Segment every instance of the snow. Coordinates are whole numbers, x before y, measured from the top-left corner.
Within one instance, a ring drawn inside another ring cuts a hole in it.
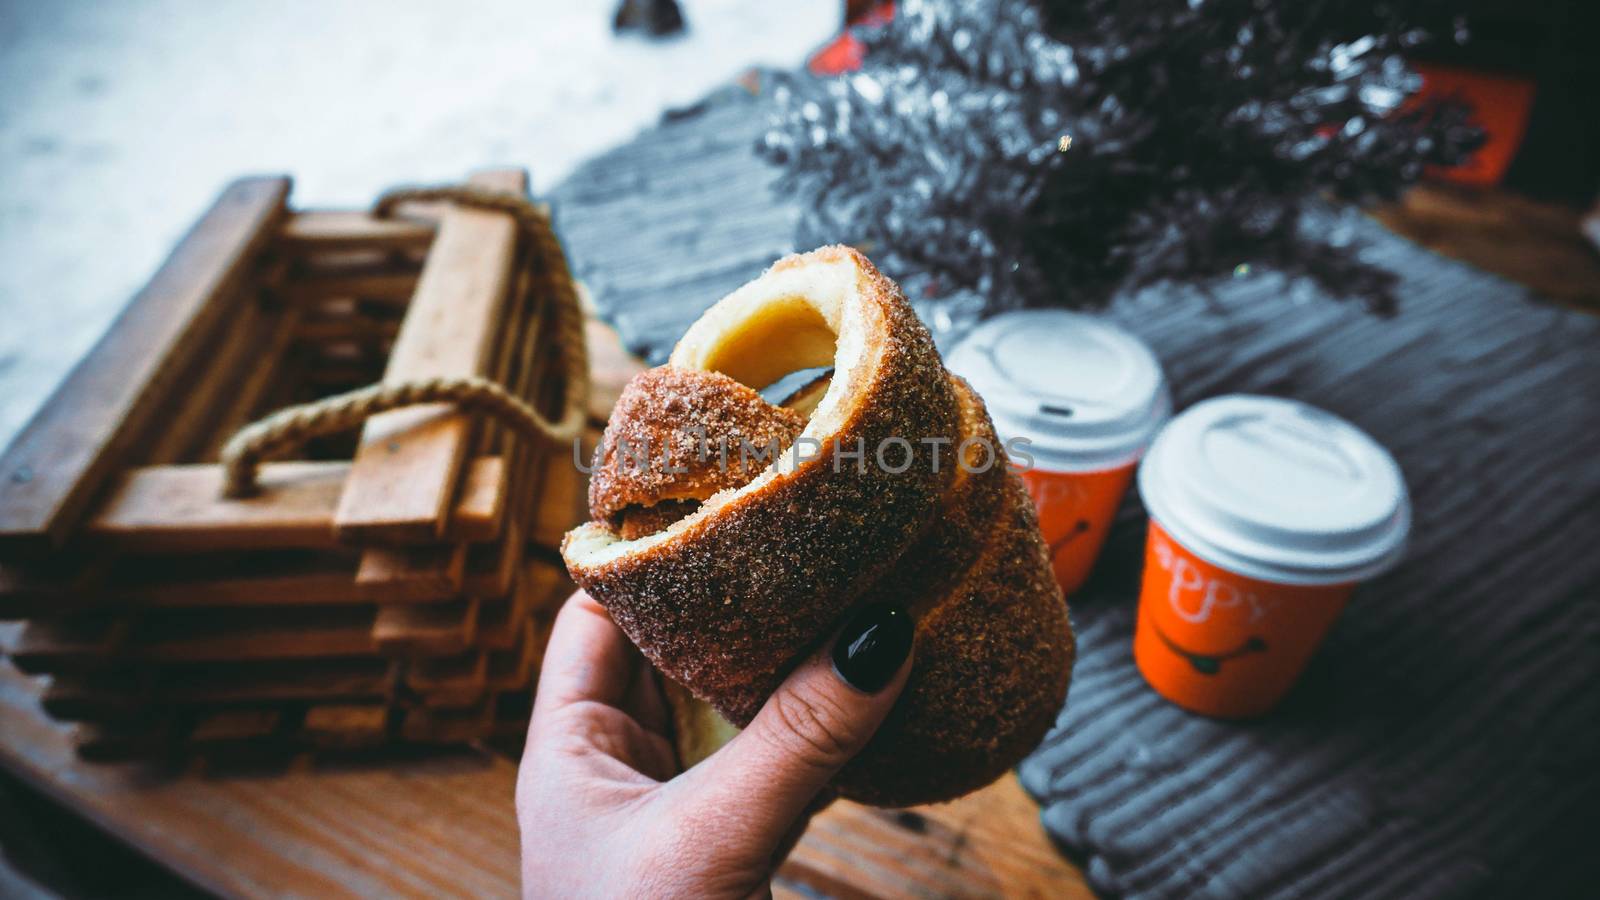
[[[537,190],[548,189],[582,160],[650,126],[665,109],[689,103],[755,64],[795,66],[838,29],[842,3],[774,3],[769,0],[683,0],[689,32],[661,43],[612,35],[613,0],[475,0],[471,3],[152,0],[104,3],[0,0],[0,446],[5,445],[155,268],[175,241],[229,179],[245,173],[288,172],[295,176],[294,202],[303,206],[362,206],[389,184],[456,180],[475,167],[505,163],[529,166]]]

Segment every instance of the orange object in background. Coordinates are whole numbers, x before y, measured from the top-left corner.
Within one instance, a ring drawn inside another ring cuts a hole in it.
[[[894,2],[874,3],[869,0],[852,0],[846,4],[846,28],[841,34],[826,46],[813,54],[808,63],[809,70],[815,75],[835,75],[860,69],[864,59],[865,45],[851,33],[850,28],[859,25],[872,26],[886,24],[894,18]]]
[[[1135,662],[1148,683],[1163,697],[1191,711],[1221,718],[1247,718],[1268,712],[1294,684],[1354,589],[1354,582],[1328,585],[1286,585],[1245,577],[1204,561],[1177,542],[1153,520],[1150,525],[1134,643]]]
[[[1426,171],[1429,177],[1477,186],[1493,186],[1501,181],[1515,156],[1526,132],[1536,90],[1535,84],[1531,78],[1495,74],[1438,64],[1418,63],[1413,66],[1423,78],[1423,89],[1411,100],[1458,98],[1472,107],[1471,122],[1484,130],[1485,142],[1465,162],[1453,167],[1431,167]]]
[[[1040,528],[1050,554],[1053,571],[1065,594],[1071,595],[1087,580],[1137,466],[1131,462],[1123,466],[1106,470],[1078,472],[1056,472],[1035,468],[1019,472],[1038,512]]]
[[[1289,692],[1358,583],[1391,568],[1403,553],[1411,523],[1409,498],[1399,466],[1384,448],[1350,423],[1313,406],[1282,398],[1232,394],[1201,402],[1173,419],[1152,444],[1139,470],[1139,490],[1151,517],[1133,648],[1137,667],[1159,695],[1188,710],[1224,719],[1265,714]]]
[[[1071,595],[1087,580],[1143,453],[1170,413],[1171,403],[1162,366],[1147,346],[1134,335],[1098,316],[1055,310],[1012,311],[984,321],[965,336],[946,356],[948,368],[968,381],[985,402],[1005,451],[1012,457],[1038,511],[1041,533],[1050,550],[1054,574],[1064,593]]]

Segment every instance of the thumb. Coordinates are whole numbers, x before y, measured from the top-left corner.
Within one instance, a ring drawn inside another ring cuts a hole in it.
[[[801,664],[770,697],[749,726],[719,751],[686,774],[686,793],[705,815],[727,822],[757,846],[776,847],[807,810],[809,804],[843,766],[866,746],[901,692],[908,673],[914,634],[909,615],[897,605],[875,604],[859,609],[835,638],[830,649]]]

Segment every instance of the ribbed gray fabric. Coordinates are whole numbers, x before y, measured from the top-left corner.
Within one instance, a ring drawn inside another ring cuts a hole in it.
[[[1371,258],[1401,274],[1402,314],[1388,321],[1321,297],[1303,297],[1272,275],[1238,279],[1208,299],[1169,290],[1127,298],[1111,315],[1150,341],[1171,375],[1180,407],[1219,393],[1245,391],[1297,397],[1347,417],[1386,444],[1402,462],[1417,513],[1412,548],[1399,569],[1360,590],[1288,702],[1258,723],[1226,724],[1188,715],[1150,692],[1132,664],[1130,640],[1145,521],[1135,498],[1124,507],[1093,581],[1072,603],[1081,656],[1059,727],[1021,768],[1023,783],[1043,803],[1043,822],[1082,862],[1097,891],[1131,897],[1415,897],[1580,895],[1597,889],[1596,811],[1600,803],[1600,320],[1535,304],[1516,286],[1422,250],[1357,216],[1318,224],[1370,245]],[[773,174],[749,152],[761,125],[759,105],[743,90],[728,90],[581,169],[555,192],[557,222],[581,277],[630,345],[659,359],[703,308],[790,249],[794,213],[765,190]]]

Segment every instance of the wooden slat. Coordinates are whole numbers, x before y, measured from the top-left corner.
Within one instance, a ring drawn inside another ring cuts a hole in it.
[[[473,706],[483,701],[488,684],[489,653],[474,649],[458,656],[417,661],[410,666],[406,678],[407,687],[417,693],[423,705],[430,708],[457,708]]]
[[[84,528],[89,537],[125,550],[147,552],[260,547],[337,547],[331,518],[350,468],[347,462],[281,462],[261,466],[259,495],[230,501],[221,497],[222,474],[220,466],[205,465],[147,467],[128,472]]]
[[[405,603],[422,603],[448,599],[461,593],[469,545],[462,543],[400,548],[374,548],[363,552],[355,578],[356,586],[366,595],[384,604]]]
[[[477,705],[463,709],[419,709],[407,713],[402,726],[401,734],[407,741],[455,743],[473,740],[487,736],[493,731],[494,707],[492,701],[485,701]]]
[[[542,572],[549,567],[542,562],[531,561],[523,567],[516,577],[514,586],[507,596],[484,600],[480,609],[478,627],[474,642],[476,646],[487,649],[504,650],[514,646],[520,633],[520,626],[533,610],[535,598],[546,594],[556,579]]]
[[[148,713],[151,680],[145,673],[119,671],[114,673],[99,672],[78,674],[66,673],[51,677],[41,696],[41,705],[48,714],[61,721],[123,721]]]
[[[51,672],[61,667],[84,661],[92,662],[108,659],[122,650],[129,637],[130,623],[126,618],[111,616],[87,616],[56,620],[33,620],[24,625],[8,654],[18,669],[31,674]]]
[[[588,410],[589,421],[604,426],[622,390],[633,377],[646,368],[645,363],[627,351],[614,328],[596,319],[586,321],[586,333],[591,386]]]
[[[353,298],[403,304],[409,302],[418,286],[419,276],[414,272],[394,272],[381,271],[368,274],[312,276],[293,278],[284,287],[283,291],[286,301],[296,307],[309,307],[330,299]]]
[[[537,609],[524,621],[516,646],[508,650],[490,652],[489,657],[488,689],[499,693],[502,700],[508,699],[513,693],[529,691],[534,685],[548,645],[557,609]],[[526,726],[526,712],[513,730],[513,734]]]
[[[55,581],[19,577],[18,567],[0,567],[0,617],[52,616],[94,609],[109,610],[268,606],[347,605],[378,599],[355,583],[357,556],[338,550],[271,550],[256,552],[193,553],[138,555],[117,558],[91,556],[78,579]]]
[[[423,654],[431,656],[443,656],[464,652],[472,643],[476,632],[480,602],[476,597],[447,603],[387,606],[379,609],[372,626],[371,642],[382,652],[392,654]]]
[[[409,270],[414,274],[421,271],[422,258],[378,247],[352,247],[306,255],[291,262],[286,271],[286,277],[369,274]]]
[[[146,668],[58,674],[52,677],[40,700],[50,716],[65,721],[120,722],[177,708],[214,707],[220,705],[386,699],[391,686],[390,661],[375,658],[367,660],[294,661],[289,665],[266,663],[217,664],[182,677],[183,668],[157,674]],[[153,679],[166,682],[152,686]]]
[[[476,457],[464,477],[460,492],[452,514],[446,536],[448,540],[475,543],[493,541],[502,533],[507,512],[508,488],[509,481],[504,461],[500,456]]]
[[[398,335],[399,321],[384,320],[357,314],[348,314],[339,316],[324,316],[302,319],[298,324],[294,335],[296,339],[310,343],[358,340],[369,340],[376,341],[391,340]]]
[[[263,464],[260,473],[261,492],[256,497],[234,500],[221,497],[221,468],[214,465],[164,466],[135,469],[125,474],[84,527],[88,537],[120,549],[143,552],[176,552],[234,548],[327,549],[341,546],[334,529],[340,494],[351,468],[351,463],[294,461]],[[470,531],[489,531],[504,514],[503,500],[486,485],[462,495],[463,505],[455,510],[454,518]],[[484,469],[467,480],[492,479],[503,464],[493,458],[479,458],[471,467]]]
[[[161,702],[182,705],[293,700],[374,699],[385,698],[391,690],[393,662],[377,658],[364,659],[296,660],[288,662],[213,664],[186,675],[189,669],[162,669],[155,691]]]
[[[102,555],[90,555],[84,558],[56,555],[31,564],[0,564],[0,620],[18,619],[38,615],[47,615],[58,609],[70,609],[80,605],[76,599],[99,589],[110,571],[110,558]]]
[[[202,351],[184,372],[180,380],[181,387],[168,402],[154,423],[152,433],[128,454],[130,464],[161,465],[198,461],[186,455],[207,437],[206,429],[220,417],[233,390],[247,375],[249,370],[263,367],[261,336],[282,312],[262,309],[259,287],[248,285],[241,288],[243,296],[229,302],[231,313],[226,326]]]
[[[464,566],[469,548],[465,543],[370,548],[364,553],[357,581],[383,602],[421,602],[446,599],[461,593]],[[526,354],[529,341],[523,331],[534,303],[527,293],[529,278],[528,267],[525,263],[515,274],[516,286],[512,292],[493,352],[492,379],[519,394],[526,393],[526,385],[517,381],[530,377],[516,371]],[[514,448],[508,435],[500,440],[498,423],[484,421],[472,443],[476,453],[501,451],[515,458],[519,448]],[[469,466],[461,489],[463,493],[483,490],[482,479],[472,478],[475,467]],[[460,530],[454,515],[446,524],[447,533]],[[500,495],[507,491],[506,481],[502,478],[496,486]]]
[[[523,558],[525,528],[514,515],[508,522],[505,534],[498,543],[470,545],[463,587],[464,594],[479,597],[495,597],[504,595],[511,587],[519,561]]]
[[[346,605],[369,599],[355,583],[356,560],[351,554],[338,551],[285,550],[241,553],[140,556],[124,558],[113,570],[105,588],[97,592],[103,605],[121,608],[159,609],[199,607]]]
[[[150,614],[134,622],[124,617],[99,615],[29,622],[20,629],[9,654],[18,667],[31,673],[85,672],[116,669],[137,663],[211,663],[232,664],[252,661],[329,659],[373,656],[378,650],[372,634],[376,610],[370,606],[184,610],[178,613]]]
[[[541,460],[542,474],[539,482],[538,497],[529,538],[533,543],[546,548],[558,549],[567,530],[576,526],[586,518],[587,502],[582,474],[576,469],[569,450],[565,453],[551,451]]]
[[[499,319],[511,279],[516,243],[516,225],[507,214],[469,209],[453,209],[444,216],[386,369],[386,381],[404,381],[422,377],[475,375],[486,373]],[[361,541],[427,542],[442,535],[469,444],[471,420],[445,403],[385,413],[368,421],[339,505],[337,524],[341,537]],[[525,193],[526,173],[506,170],[474,175],[473,184]]]
[[[231,662],[261,660],[312,659],[368,655],[375,650],[371,634],[375,611],[369,607],[305,607],[301,608],[185,611],[168,615],[157,621],[140,621],[122,648],[122,655],[131,660],[166,662]]]
[[[193,743],[249,742],[269,737],[278,732],[283,723],[282,712],[274,709],[229,709],[204,714],[195,724],[188,737]]]
[[[219,301],[233,295],[282,215],[290,180],[280,177],[242,179],[231,184],[182,241],[158,271],[22,431],[0,460],[0,551],[10,556],[64,540],[77,524],[89,502],[164,396],[177,387],[172,381],[199,348],[202,336],[228,312]]]
[[[377,218],[365,211],[323,210],[305,210],[288,215],[279,232],[279,241],[286,251],[296,253],[351,249],[380,248],[425,250],[435,237],[436,223],[412,218]]]
[[[517,396],[524,398],[537,397],[538,367],[534,358],[550,298],[534,292],[533,262],[525,252],[514,277],[514,284],[502,325],[502,337],[496,351],[491,377]],[[479,435],[477,454],[500,453],[514,459],[513,447],[521,444],[517,436],[492,419],[486,419]]]
[[[212,434],[199,455],[200,461],[211,462],[216,460],[221,448],[235,431],[252,420],[267,394],[277,382],[286,368],[288,351],[302,317],[298,310],[288,309],[281,313],[271,331],[263,338],[258,335],[256,349],[259,355],[258,362],[232,392],[225,409],[217,419]]]
[[[135,723],[124,723],[114,726],[89,723],[73,729],[71,739],[78,757],[85,761],[96,763],[126,762],[149,757],[170,746],[179,733],[168,716],[157,719],[140,720]]]
[[[532,618],[521,621],[519,630],[519,640],[509,649],[488,654],[487,687],[497,691],[507,691],[527,688],[542,654],[542,648],[538,636],[539,626]]]
[[[300,728],[300,735],[310,745],[327,749],[372,746],[382,743],[387,737],[389,707],[378,704],[337,704],[315,706],[308,710]]]
[[[55,674],[40,698],[45,710],[63,721],[124,721],[134,716],[147,715],[157,707],[188,707],[313,701],[317,702],[386,700],[392,690],[394,661],[376,657],[364,659],[305,660],[208,664],[204,667],[176,666],[159,669],[148,666],[76,673]]]

